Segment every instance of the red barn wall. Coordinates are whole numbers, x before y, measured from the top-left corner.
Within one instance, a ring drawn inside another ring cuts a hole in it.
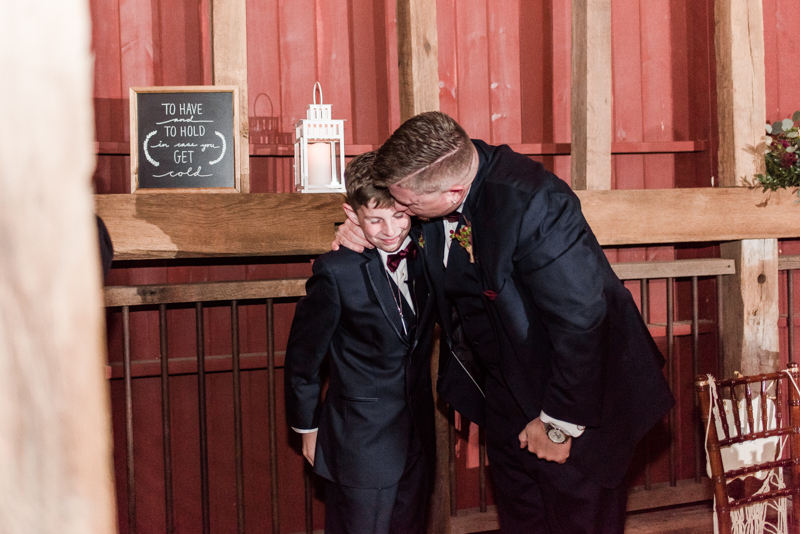
[[[316,80],[322,84],[324,101],[333,105],[334,118],[344,118],[349,156],[381,144],[399,123],[395,0],[247,0],[248,90],[251,137],[251,192],[292,192],[292,163],[287,145],[293,142],[293,124],[305,115]],[[641,143],[695,141],[699,149],[694,152],[613,154],[612,186],[618,189],[708,187],[716,171],[716,122],[713,0],[612,0],[613,123],[608,132],[614,142]],[[570,143],[570,0],[437,0],[441,109],[456,118],[472,136],[496,144]],[[98,194],[130,192],[128,87],[134,86],[211,84],[209,0],[91,0],[95,62],[95,119],[99,156],[93,183]],[[160,380],[150,368],[160,360],[157,310],[134,311],[132,351],[140,377],[134,380],[137,513],[142,531],[163,531],[164,519],[160,418]],[[264,305],[243,305],[241,319],[247,525],[251,532],[267,531],[270,518],[267,439]],[[116,264],[107,283],[113,285],[280,278],[310,275],[310,258],[126,262]],[[768,120],[781,119],[800,107],[798,58],[800,7],[796,0],[764,0]],[[171,377],[174,465],[177,531],[196,531],[199,524],[199,454],[197,450],[197,385],[193,374]],[[230,372],[211,374],[208,380],[213,532],[236,530],[235,489],[233,484],[232,401]],[[280,513],[284,533],[304,530],[302,461],[279,406]],[[121,532],[127,532],[122,382],[111,379]],[[193,309],[169,309],[169,359],[193,358],[195,349]],[[715,246],[691,246],[608,249],[612,262],[712,256]],[[205,313],[206,357],[223,360],[230,355],[230,318],[226,308],[210,307]],[[679,410],[686,411],[679,438],[689,453],[681,456],[680,478],[692,477],[692,393],[680,392]],[[467,469],[465,454],[459,456],[459,508],[477,507],[477,469]],[[117,378],[122,357],[120,313],[109,312],[109,360]],[[276,306],[276,351],[282,356],[295,305],[282,302]],[[533,156],[569,183],[570,155],[554,150]],[[652,284],[651,320],[665,322],[666,284]],[[679,341],[677,373],[691,378],[690,347]],[[701,315],[714,319],[713,287],[702,283]],[[676,312],[681,320],[691,314],[691,302],[680,296]],[[800,254],[797,242],[782,243],[783,254]],[[321,528],[322,504],[315,500],[315,528]],[[666,459],[660,457],[655,474],[664,479]],[[714,355],[713,341],[703,338],[704,349]],[[282,399],[282,374],[278,369],[278,399]],[[638,284],[630,284],[631,289],[638,299]]]

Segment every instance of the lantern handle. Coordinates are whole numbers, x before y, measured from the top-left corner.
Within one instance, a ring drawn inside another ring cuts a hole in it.
[[[317,88],[319,88],[320,101],[320,105],[324,104],[323,103],[323,97],[322,90],[320,82],[316,82],[314,86],[313,95],[313,101],[315,106],[317,104],[316,99]]]

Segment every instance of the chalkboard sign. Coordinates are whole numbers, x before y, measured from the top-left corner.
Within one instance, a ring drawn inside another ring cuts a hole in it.
[[[239,166],[240,136],[238,125],[238,89],[234,87],[210,86],[190,87],[159,87],[131,88],[131,136],[132,192],[149,192],[180,189],[224,191],[240,191]]]

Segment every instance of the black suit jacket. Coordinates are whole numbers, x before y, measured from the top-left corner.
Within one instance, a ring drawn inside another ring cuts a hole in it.
[[[365,488],[385,487],[397,483],[404,469],[414,425],[429,464],[434,465],[433,405],[429,355],[433,325],[433,301],[429,299],[422,258],[408,262],[410,287],[416,315],[407,319],[408,336],[404,332],[379,252],[373,249],[358,254],[343,247],[338,251],[322,255],[313,263],[313,275],[306,284],[307,296],[298,302],[288,341],[285,368],[285,387],[287,418],[290,426],[300,429],[319,428],[313,471],[329,480],[346,486]],[[329,358],[330,378],[324,402],[320,402],[321,387],[320,368],[327,354]]]
[[[620,484],[639,440],[675,403],[662,372],[664,362],[628,290],[616,276],[582,214],[578,198],[564,182],[533,161],[504,146],[495,147],[474,140],[480,161],[478,173],[469,193],[463,213],[472,226],[474,254],[485,306],[498,340],[503,380],[529,421],[539,416],[542,410],[553,418],[588,427],[583,435],[573,441],[570,460],[589,477],[608,488]],[[438,390],[457,410],[469,413],[481,413],[481,395],[476,393],[480,377],[465,377],[470,365],[442,355]],[[441,222],[430,222],[422,228],[428,245],[425,250],[441,318],[449,316],[449,303],[443,298],[441,281],[434,278],[444,275],[433,266],[441,264],[443,232]],[[510,437],[523,428],[505,429]]]

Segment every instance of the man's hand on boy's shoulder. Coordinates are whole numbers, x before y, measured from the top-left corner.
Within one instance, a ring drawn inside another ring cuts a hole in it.
[[[365,248],[374,248],[374,246],[366,240],[360,227],[348,219],[344,223],[337,228],[335,238],[331,244],[331,250],[337,251],[341,245],[356,252],[363,252]]]
[[[318,431],[312,431],[314,432],[302,433],[302,449],[303,455],[312,466],[314,465],[315,453]]]

